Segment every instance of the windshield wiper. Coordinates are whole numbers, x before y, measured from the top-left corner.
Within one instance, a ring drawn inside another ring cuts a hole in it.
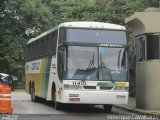
[[[106,67],[106,66],[102,60],[102,57],[100,53],[100,62],[99,71],[101,68],[103,78],[107,78],[105,77],[109,78],[106,80],[109,80],[113,82],[115,81],[113,80],[112,79],[111,72],[110,68]],[[106,77],[106,75],[107,75],[107,76]]]
[[[82,80],[84,80],[85,81],[88,75],[87,73],[92,69],[95,68],[94,65],[94,51],[93,53],[93,57],[90,61],[88,66],[85,71],[85,73]],[[92,66],[93,66],[93,67],[92,68]]]

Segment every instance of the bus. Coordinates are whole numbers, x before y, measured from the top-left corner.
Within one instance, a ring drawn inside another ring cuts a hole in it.
[[[87,21],[80,22],[76,22],[69,22],[63,23],[52,29],[36,37],[29,40],[27,44],[26,61],[25,69],[26,83],[26,90],[31,96],[31,100],[35,102],[40,98],[44,98],[48,101],[52,101],[55,103],[54,106],[56,110],[60,110],[64,104],[84,104],[99,105],[103,105],[105,111],[110,112],[113,104],[128,104],[128,91],[129,87],[128,76],[127,55],[127,51],[126,28],[123,26],[114,24],[98,22],[85,22]]]

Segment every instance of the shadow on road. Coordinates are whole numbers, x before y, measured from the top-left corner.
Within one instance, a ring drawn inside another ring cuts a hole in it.
[[[105,111],[101,108],[96,107],[92,105],[77,105],[68,104],[64,105],[64,111],[70,113],[105,113]]]
[[[105,113],[104,109],[99,106],[101,105],[96,106],[92,105],[76,104],[62,104],[62,111],[69,113]],[[52,106],[54,110],[54,102],[50,101],[45,101],[45,100],[40,98],[38,102],[42,104],[44,104],[51,107]]]

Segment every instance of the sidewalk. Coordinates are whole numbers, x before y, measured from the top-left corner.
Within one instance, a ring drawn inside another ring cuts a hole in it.
[[[11,94],[12,97],[11,98],[12,101],[30,101],[31,99],[30,95],[23,90],[19,90],[17,91],[13,91]]]
[[[160,116],[160,110],[145,110],[136,108],[136,99],[134,98],[129,98],[128,104],[126,105],[116,105],[114,106],[119,107],[130,111],[145,115],[153,115]]]

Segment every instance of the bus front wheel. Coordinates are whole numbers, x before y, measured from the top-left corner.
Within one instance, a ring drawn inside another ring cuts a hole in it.
[[[112,105],[103,105],[103,107],[105,111],[105,112],[110,113],[112,109]]]
[[[55,106],[54,106],[56,110],[61,110],[62,109],[61,105],[62,104],[56,101],[55,102]]]
[[[54,102],[54,106],[56,110],[61,110],[62,106],[61,108],[61,103],[57,102],[56,99],[57,96],[56,93],[55,85],[52,89],[52,99]]]

